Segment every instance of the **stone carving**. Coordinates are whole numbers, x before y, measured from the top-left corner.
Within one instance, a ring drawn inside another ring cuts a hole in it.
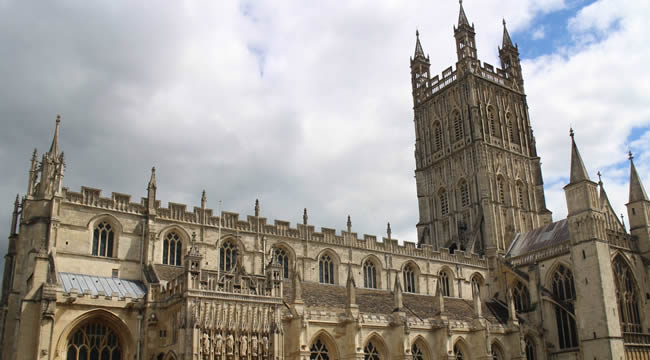
[[[204,360],[209,360],[210,350],[210,341],[209,336],[207,332],[204,332],[203,335],[201,345],[202,356]]]
[[[253,356],[257,356],[258,346],[258,340],[256,335],[252,335],[251,340],[251,355]]]
[[[218,355],[219,355],[222,353],[223,349],[223,339],[221,335],[222,334],[217,334],[213,342],[214,349],[214,353]]]
[[[263,358],[267,358],[268,355],[269,345],[268,337],[266,335],[262,337],[262,354]]]
[[[226,338],[226,354],[228,355],[232,355],[234,351],[234,339],[231,333]]]
[[[248,350],[248,339],[246,335],[243,335],[240,340],[240,357],[244,357],[247,356]]]

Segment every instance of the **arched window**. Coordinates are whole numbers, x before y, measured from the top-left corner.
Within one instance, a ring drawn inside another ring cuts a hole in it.
[[[69,339],[66,351],[66,360],[85,360],[90,359],[105,360],[122,360],[123,351],[118,336],[112,329],[99,322],[89,322],[76,330]]]
[[[95,228],[93,234],[92,255],[99,256],[113,257],[114,243],[115,233],[111,225],[105,221],[101,221]]]
[[[574,308],[575,290],[573,278],[571,270],[560,264],[554,273],[552,279],[553,296],[559,301],[561,305],[555,304],[556,321],[559,344],[560,349],[572,348],[578,346],[578,342]]]
[[[462,207],[466,207],[470,205],[470,195],[469,188],[468,184],[466,180],[462,179],[459,184],[460,202]]]
[[[530,308],[530,297],[529,292],[527,288],[523,283],[518,281],[513,289],[513,297],[515,308],[517,312],[527,312]]]
[[[440,290],[441,291],[443,296],[451,296],[451,291],[449,274],[445,270],[441,270],[439,274]]]
[[[535,360],[537,359],[536,354],[536,350],[534,342],[530,337],[526,337],[525,340],[525,348],[526,360]]]
[[[447,215],[449,211],[448,195],[445,189],[442,189],[439,191],[440,209],[442,215]]]
[[[505,186],[503,177],[499,176],[497,178],[497,190],[498,202],[502,204],[505,204]]]
[[[639,306],[639,300],[637,288],[632,272],[630,268],[622,257],[618,254],[613,263],[613,267],[615,279],[617,300],[622,332],[631,332],[642,333]]]
[[[439,121],[435,121],[433,128],[434,136],[434,151],[438,151],[442,149],[442,133],[441,126]]]
[[[490,133],[492,136],[499,137],[500,135],[500,131],[498,122],[494,108],[490,106],[487,110],[488,120],[489,125],[490,129]]]
[[[273,251],[274,261],[279,264],[281,265],[282,269],[283,278],[288,280],[289,276],[289,257],[286,250],[283,248],[279,247],[275,247]]]
[[[319,275],[320,283],[334,284],[334,262],[329,254],[325,254],[320,257],[319,262]]]
[[[325,343],[319,338],[312,345],[310,349],[310,360],[329,360],[329,352]]]
[[[473,276],[471,279],[471,283],[473,295],[475,293],[480,296],[481,282],[479,276],[477,275],[478,276]]]
[[[238,250],[234,243],[230,240],[226,240],[222,245],[220,249],[220,270],[227,272],[232,271],[235,267],[237,263],[238,254]]]
[[[525,194],[524,187],[522,182],[518,181],[516,185],[517,191],[518,200],[518,204],[519,208],[524,209],[525,207]]]
[[[463,124],[460,113],[461,112],[455,111],[453,115],[454,130],[455,136],[455,140],[458,141],[462,139],[464,134],[464,129]]]
[[[500,346],[496,343],[493,343],[491,346],[491,358],[494,360],[504,360],[504,356]]]
[[[457,360],[464,360],[465,358],[465,356],[462,348],[457,342],[454,346],[453,351],[455,356]]]
[[[506,116],[506,121],[508,129],[509,138],[510,142],[516,144],[520,144],[519,132],[517,122],[514,118],[513,120],[512,117],[511,113],[507,113]]]
[[[404,283],[405,289],[404,287],[405,292],[414,293],[416,293],[416,274],[414,269],[412,265],[410,264],[405,266],[403,272]]]
[[[369,288],[376,289],[377,287],[377,272],[375,264],[370,260],[366,260],[363,265],[364,285],[365,288]]]
[[[413,343],[411,351],[412,352],[413,360],[424,360],[424,356],[422,351],[418,346],[416,343]]]
[[[182,250],[182,242],[180,237],[177,233],[172,231],[167,234],[163,242],[163,258],[162,260],[163,264],[181,266]]]
[[[370,340],[366,346],[365,345],[364,352],[364,360],[380,360],[380,355],[378,350],[376,346],[375,346]]]

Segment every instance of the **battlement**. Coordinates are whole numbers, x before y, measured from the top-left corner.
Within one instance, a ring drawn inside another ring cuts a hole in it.
[[[265,217],[248,215],[245,220],[240,219],[240,214],[234,212],[222,211],[220,216],[213,214],[213,209],[194,207],[192,212],[187,211],[188,205],[169,202],[166,208],[161,207],[161,202],[156,200],[155,204],[157,217],[161,219],[194,225],[234,231],[242,233],[257,233],[267,236],[283,237],[334,245],[386,252],[393,254],[427,259],[444,262],[457,263],[481,267],[488,266],[484,257],[459,251],[451,253],[445,247],[435,251],[430,245],[424,245],[419,249],[414,242],[405,241],[401,245],[397,239],[383,236],[379,241],[376,236],[365,234],[360,239],[356,232],[341,231],[337,233],[336,229],[323,227],[318,232],[313,225],[298,224],[293,228],[290,222],[283,220],[273,220],[272,225]],[[139,203],[132,203],[130,195],[113,192],[110,198],[101,196],[101,190],[88,187],[81,187],[81,192],[73,192],[67,188],[63,188],[63,199],[68,203],[143,216],[147,215],[147,199],[143,197]]]

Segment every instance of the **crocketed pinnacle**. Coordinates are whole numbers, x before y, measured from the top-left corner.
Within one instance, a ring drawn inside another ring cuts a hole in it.
[[[630,203],[642,200],[648,201],[648,197],[646,193],[633,161],[633,156],[631,152],[629,152],[630,168],[630,177],[629,200]]]
[[[503,33],[502,48],[510,47],[514,47],[510,36],[506,26],[506,22],[504,18],[503,21]]]
[[[152,167],[151,171],[151,175],[150,180],[148,185],[148,189],[156,189],[156,184],[155,167]]]
[[[469,26],[469,22],[466,15],[462,4],[462,0],[459,0],[460,6],[458,22],[458,26],[465,25]]]
[[[416,30],[416,44],[414,56],[414,60],[416,58],[425,58],[425,55],[419,39],[419,32],[420,31]]]
[[[58,145],[59,139],[59,129],[61,120],[60,115],[57,115],[56,120],[56,124],[55,131],[51,146],[49,152],[51,154],[55,156],[58,156],[59,150],[59,143]]]
[[[579,151],[574,139],[574,134],[573,129],[570,129],[570,135],[572,140],[571,163],[570,182],[571,184],[579,182],[585,180],[589,180],[589,178],[582,159],[580,155]]]

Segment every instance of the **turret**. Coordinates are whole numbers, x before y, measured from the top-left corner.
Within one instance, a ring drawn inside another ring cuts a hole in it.
[[[466,15],[462,4],[462,0],[459,0],[460,8],[459,12],[458,25],[454,27],[454,36],[456,40],[458,63],[463,62],[467,59],[477,59],[477,54],[475,38],[474,25],[470,25]]]
[[[147,188],[147,204],[148,212],[151,216],[156,214],[156,188],[157,190],[156,180],[155,167],[152,166],[150,179]]]
[[[503,21],[503,34],[502,45],[499,49],[499,56],[502,68],[508,75],[508,76],[513,82],[519,90],[523,91],[523,79],[521,69],[518,47],[514,45],[507,29],[505,19]]]
[[[426,88],[428,80],[430,79],[430,64],[429,57],[425,56],[419,37],[419,31],[416,30],[416,43],[414,55],[410,60],[412,84],[412,94],[414,98],[414,103],[416,103],[416,98],[417,98],[424,93],[424,88]]]
[[[630,169],[629,192],[629,200],[626,205],[627,209],[630,229],[630,233],[637,238],[641,254],[648,254],[650,251],[650,225],[648,218],[650,211],[650,202],[633,161],[633,156],[631,152],[629,153]]]

